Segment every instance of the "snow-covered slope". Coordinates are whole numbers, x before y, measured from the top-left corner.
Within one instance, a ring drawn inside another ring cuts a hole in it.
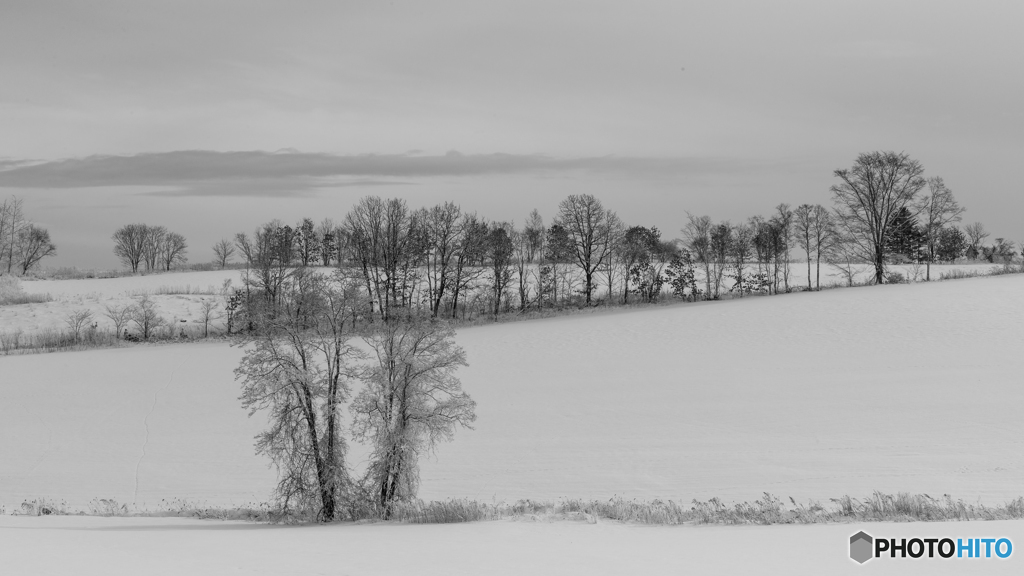
[[[365,576],[403,574],[430,576],[579,575],[774,574],[799,575],[872,574],[903,575],[1020,574],[1022,561],[1019,546],[1024,540],[1024,523],[1018,521],[749,526],[628,526],[606,523],[504,521],[441,525],[349,524],[311,527],[277,526],[167,518],[0,517],[4,573],[41,575],[100,574],[105,576],[258,574],[265,575],[347,574]],[[987,558],[876,558],[861,566],[849,559],[848,544],[850,536],[860,530],[885,538],[1010,538],[1016,545],[1009,559]]]
[[[460,372],[465,388],[478,402],[476,430],[465,430],[422,466],[422,498],[460,497],[504,500],[608,497],[756,499],[765,491],[799,500],[868,495],[872,490],[925,492],[993,503],[1024,494],[1024,418],[1020,418],[1024,368],[1024,275],[925,284],[881,286],[575,316],[463,329],[458,336],[471,365]],[[252,450],[252,438],[262,421],[241,411],[232,372],[241,352],[224,344],[206,343],[4,357],[0,359],[0,501],[11,507],[30,497],[57,498],[81,507],[97,496],[157,508],[161,499],[190,498],[217,504],[238,504],[267,498],[276,476]],[[357,448],[350,459],[358,469],[362,458]]]

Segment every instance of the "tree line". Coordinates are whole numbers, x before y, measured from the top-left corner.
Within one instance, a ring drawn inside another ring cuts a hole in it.
[[[604,302],[655,301],[667,292],[688,300],[719,299],[725,294],[771,294],[793,290],[791,260],[797,253],[806,260],[807,290],[821,289],[821,263],[836,267],[850,285],[863,264],[873,268],[873,283],[886,283],[886,265],[904,262],[922,263],[929,280],[931,264],[964,258],[997,260],[1014,257],[1014,244],[1001,238],[992,246],[983,245],[988,234],[980,223],[957,227],[964,212],[941,177],[925,178],[921,164],[903,153],[873,152],[859,155],[852,168],[834,171],[838,182],[831,187],[832,206],[779,204],[769,216],[754,216],[741,223],[715,222],[710,217],[688,214],[679,239],[665,240],[657,227],[629,226],[591,194],[572,195],[563,200],[550,224],[534,209],[519,227],[508,221],[489,221],[450,202],[414,209],[401,199],[363,198],[340,221],[304,219],[293,226],[279,221],[267,222],[252,232],[221,239],[213,247],[216,264],[224,268],[237,256],[265,290],[263,298],[274,298],[283,271],[294,266],[349,266],[359,271],[371,305],[383,320],[390,311],[424,308],[433,316],[457,318],[468,309],[497,313]],[[114,233],[115,252],[130,271],[166,269],[186,263],[185,238],[161,227],[133,224]]]

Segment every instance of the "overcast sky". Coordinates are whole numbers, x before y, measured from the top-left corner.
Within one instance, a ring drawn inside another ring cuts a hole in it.
[[[50,230],[60,255],[48,264],[115,267],[109,234],[128,221],[161,224],[189,238],[191,261],[209,261],[213,242],[271,219],[340,218],[361,195],[402,196],[418,207],[452,199],[490,219],[522,221],[533,207],[549,219],[561,197],[592,192],[630,224],[658,225],[669,239],[677,235],[688,211],[734,222],[769,212],[779,202],[829,204],[833,170],[851,166],[858,152],[901,150],[922,162],[928,175],[941,175],[967,210],[965,222],[981,221],[996,235],[1024,241],[1024,190],[1016,173],[1024,151],[1024,2],[810,2],[720,1],[540,2],[430,1],[146,2],[5,0],[0,6],[0,197],[22,196],[30,217]]]

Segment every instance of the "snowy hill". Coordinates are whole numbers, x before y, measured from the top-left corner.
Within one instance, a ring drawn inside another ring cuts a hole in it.
[[[765,491],[799,500],[868,495],[872,490],[926,492],[996,503],[1021,495],[1024,476],[1019,447],[1024,425],[1017,412],[1021,401],[1024,275],[923,284],[859,288],[566,317],[462,329],[458,336],[471,365],[460,372],[465,388],[479,404],[476,431],[462,431],[422,466],[422,498],[470,497],[485,500],[624,497],[690,499],[756,499]],[[10,508],[26,498],[47,497],[82,506],[98,496],[156,508],[161,499],[186,498],[226,505],[266,499],[276,476],[252,450],[252,437],[261,426],[260,416],[249,419],[239,405],[233,374],[240,351],[219,342],[0,357],[0,500]],[[359,470],[363,451],[355,445],[349,462]]]

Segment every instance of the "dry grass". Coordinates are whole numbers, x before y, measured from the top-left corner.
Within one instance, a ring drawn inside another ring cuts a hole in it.
[[[396,503],[390,521],[415,524],[442,524],[497,520],[564,521],[582,521],[593,523],[603,520],[642,525],[718,524],[739,525],[805,524],[892,521],[899,522],[972,521],[1024,519],[1024,497],[993,507],[956,500],[947,494],[938,499],[925,494],[900,493],[893,495],[876,492],[867,498],[857,499],[847,496],[831,500],[826,506],[816,502],[803,505],[790,498],[789,505],[767,492],[758,501],[726,504],[716,497],[706,501],[693,500],[689,507],[672,501],[652,501],[628,500],[616,497],[606,500],[565,499],[555,502],[520,500],[514,503],[484,503],[467,499],[423,502],[418,501]],[[72,511],[65,502],[40,498],[26,501],[12,514],[31,515],[68,515],[174,517],[280,523],[304,523],[312,521],[308,516],[282,510],[268,503],[252,503],[239,507],[223,508],[183,499],[163,500],[157,510],[140,510],[110,499],[93,499],[86,510]],[[373,505],[345,508],[346,521],[379,521],[379,513]]]
[[[205,287],[195,286],[188,284],[183,286],[177,285],[178,286],[162,285],[154,290],[154,294],[161,295],[218,295],[222,293],[221,290],[213,285],[209,285]]]
[[[23,291],[20,281],[17,277],[9,275],[2,275],[0,278],[0,306],[5,305],[15,305],[50,302],[54,299],[48,294],[27,294]]]

